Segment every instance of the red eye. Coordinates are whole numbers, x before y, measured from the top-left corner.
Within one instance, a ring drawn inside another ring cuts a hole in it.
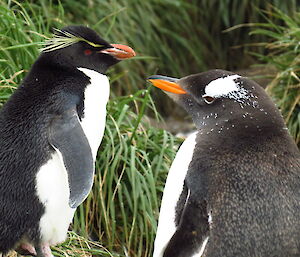
[[[84,54],[88,56],[89,55],[91,55],[92,51],[90,49],[86,49],[84,52]]]

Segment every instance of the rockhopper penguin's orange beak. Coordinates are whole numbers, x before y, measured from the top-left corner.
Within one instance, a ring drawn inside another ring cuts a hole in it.
[[[186,94],[187,92],[179,86],[179,84],[175,83],[179,80],[178,79],[165,76],[155,75],[151,75],[147,80],[153,84],[154,86],[159,88],[165,91],[177,94]]]
[[[131,47],[125,45],[119,44],[112,44],[110,45],[114,48],[110,48],[103,50],[99,51],[102,53],[105,53],[111,55],[120,60],[122,60],[130,58],[136,56],[135,52],[134,51]]]

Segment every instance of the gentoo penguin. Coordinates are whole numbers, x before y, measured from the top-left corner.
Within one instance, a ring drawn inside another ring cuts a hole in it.
[[[52,256],[49,246],[54,245],[65,240],[68,228],[77,207],[84,201],[92,187],[96,154],[103,135],[106,117],[106,106],[109,96],[109,81],[105,73],[108,68],[120,61],[135,56],[134,51],[128,46],[108,43],[102,39],[92,30],[83,26],[69,26],[57,31],[53,38],[48,41],[42,52],[21,84],[1,110],[0,115],[0,252],[5,253],[12,249],[18,249],[19,253],[41,256]]]
[[[187,138],[178,152],[170,170],[164,191],[153,257],[293,257],[300,256],[300,156],[298,148],[290,135],[278,110],[263,89],[253,81],[228,71],[212,70],[178,79],[156,75],[150,77],[149,81],[166,92],[191,115],[198,131]]]

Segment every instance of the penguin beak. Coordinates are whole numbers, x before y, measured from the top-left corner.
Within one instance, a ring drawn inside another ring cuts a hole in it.
[[[100,53],[103,53],[108,54],[114,57],[119,60],[122,60],[130,58],[136,56],[136,55],[134,51],[131,47],[125,45],[119,44],[111,44],[112,48],[108,48],[100,51]]]
[[[175,83],[179,80],[178,79],[165,76],[157,75],[153,75],[149,77],[146,79],[154,85],[154,86],[159,88],[165,91],[177,94],[186,94],[187,92],[179,86],[179,84]]]

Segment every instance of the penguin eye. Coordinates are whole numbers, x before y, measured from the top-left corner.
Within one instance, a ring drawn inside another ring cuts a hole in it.
[[[92,54],[92,51],[90,49],[86,49],[85,51],[84,49],[84,54],[87,56]]]
[[[208,95],[204,95],[202,96],[204,100],[207,104],[212,104],[215,100],[215,98]]]

